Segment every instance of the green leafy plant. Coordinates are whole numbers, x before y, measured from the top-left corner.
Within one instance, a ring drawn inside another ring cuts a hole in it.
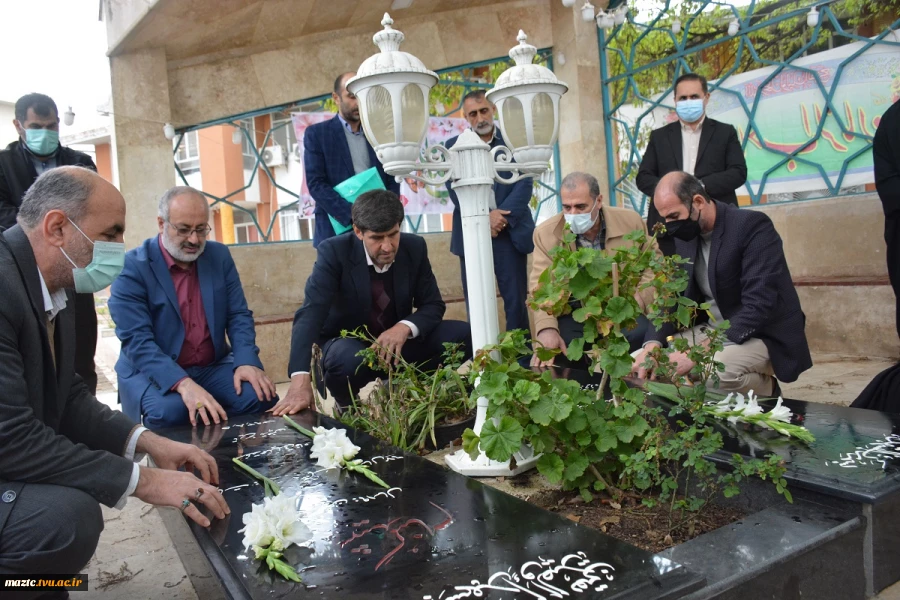
[[[729,323],[713,323],[706,331],[707,342],[694,344],[683,338],[673,339],[669,348],[657,348],[648,355],[646,366],[671,383],[666,398],[654,397],[626,381],[634,366],[625,332],[637,325],[637,317],[645,312],[656,327],[672,322],[682,329],[691,328],[710,308],[681,295],[689,283],[680,257],[664,257],[655,251],[654,239],[637,230],[625,236],[630,245],[605,251],[575,247],[575,236],[567,231],[560,246],[551,251],[552,264],[541,276],[530,305],[557,317],[569,314],[585,327],[583,337],[568,343],[566,357],[573,361],[585,360],[591,371],[604,371],[596,390],[583,389],[579,383],[557,376],[555,371],[538,372],[521,366],[520,359],[531,354],[522,331],[506,332],[497,344],[477,353],[469,376],[476,385],[473,396],[489,398],[488,419],[479,435],[468,429],[463,437],[464,449],[474,457],[481,450],[491,459],[507,462],[524,441],[540,454],[536,469],[552,483],[559,483],[564,490],[577,490],[587,502],[600,492],[621,503],[625,497],[640,498],[645,505],[667,502],[670,531],[683,526],[717,494],[733,495],[741,478],[753,475],[776,482],[776,490],[790,500],[783,474],[785,469],[779,457],[748,460],[734,457],[732,473],[721,473],[707,457],[721,449],[724,443],[718,427],[719,416],[707,403],[706,381],[716,382],[722,365],[715,360]],[[694,363],[687,374],[679,376],[671,355],[681,351]],[[545,361],[559,351],[536,348],[538,356]]]
[[[428,439],[436,446],[435,428],[439,425],[460,422],[470,417],[475,407],[465,382],[458,372],[464,356],[460,345],[446,343],[441,363],[435,371],[428,372],[396,355],[385,356],[380,353],[372,336],[366,330],[342,331],[342,336],[363,340],[370,345],[359,353],[368,367],[385,374],[378,380],[365,402],[354,396],[351,405],[338,417],[344,424],[369,433],[375,437],[407,451],[423,451]]]

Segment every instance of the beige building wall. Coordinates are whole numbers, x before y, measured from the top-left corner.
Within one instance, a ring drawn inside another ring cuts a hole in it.
[[[806,332],[813,354],[830,353],[851,356],[900,357],[900,342],[896,333],[894,295],[887,279],[881,206],[877,195],[758,207],[772,219],[783,240],[785,253],[807,320]],[[315,261],[315,251],[309,242],[238,247],[232,249],[248,302],[256,317],[258,342],[266,369],[279,381],[285,380],[293,314],[302,303],[304,287]],[[466,319],[458,260],[449,251],[449,233],[425,235],[430,259],[447,306],[446,318]],[[502,302],[498,299],[501,329],[504,325]]]
[[[104,0],[111,54],[113,92],[120,187],[137,218],[129,219],[128,238],[141,239],[152,233],[152,220],[143,219],[149,192],[157,193],[171,185],[171,150],[162,135],[162,125],[170,121],[177,129],[327,94],[337,74],[352,70],[378,50],[371,41],[390,2],[383,0],[348,0],[338,3],[309,0],[287,3],[270,0],[248,0],[221,5],[210,0]],[[557,46],[565,52],[566,63],[555,65],[561,79],[571,86],[561,109],[560,144],[563,171],[588,170],[606,182],[606,162],[598,78],[598,56],[595,24],[581,21],[579,11],[562,7],[558,0],[475,1],[417,0],[410,9],[393,12],[394,26],[406,35],[401,49],[417,56],[433,70],[506,56],[521,29],[527,33],[529,43],[541,48]],[[291,15],[304,14],[305,22],[284,18],[289,10]],[[340,21],[350,26],[334,28]]]
[[[12,122],[15,118],[15,103],[7,101],[0,100],[0,149],[4,148],[10,143],[18,140],[18,134]]]

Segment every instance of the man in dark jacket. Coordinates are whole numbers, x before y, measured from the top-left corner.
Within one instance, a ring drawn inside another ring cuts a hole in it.
[[[353,231],[331,238],[320,245],[313,271],[306,283],[304,303],[295,314],[291,342],[289,365],[291,384],[287,394],[272,410],[274,415],[292,414],[309,407],[313,399],[311,369],[312,345],[317,343],[322,350],[321,364],[323,379],[315,383],[323,393],[326,386],[340,406],[350,405],[352,394],[381,374],[368,367],[358,353],[369,345],[357,339],[340,337],[342,331],[366,327],[381,348],[391,356],[399,356],[426,371],[437,369],[446,342],[463,344],[464,357],[471,357],[471,337],[469,325],[463,321],[444,320],[445,306],[428,258],[426,240],[416,235],[399,233],[405,212],[398,196],[387,190],[375,190],[361,194],[352,208]]]
[[[7,229],[15,225],[19,207],[26,192],[41,173],[52,168],[69,165],[82,166],[96,172],[96,166],[88,155],[59,145],[59,118],[57,106],[51,98],[42,94],[33,93],[22,97],[16,102],[14,125],[20,137],[0,152],[0,227]],[[97,320],[94,304],[93,294],[75,294],[77,352],[75,365],[76,371],[82,378],[92,394],[96,393],[97,381],[94,359],[97,341]]]
[[[676,109],[679,120],[652,132],[636,178],[636,186],[652,200],[656,186],[662,176],[673,171],[684,171],[697,177],[704,185],[709,196],[723,203],[738,206],[735,190],[745,183],[747,175],[746,161],[734,126],[708,118],[704,113],[710,96],[705,78],[692,72],[677,78],[674,89]],[[647,222],[648,230],[652,231],[655,224],[663,220],[651,200]],[[675,248],[672,237],[664,236],[659,239],[660,248],[665,255],[673,255]]]
[[[351,224],[351,204],[333,188],[346,180],[373,167],[377,170],[386,189],[399,193],[399,185],[394,178],[386,174],[374,150],[365,137],[361,124],[357,99],[346,87],[346,82],[356,75],[352,71],[341,75],[335,80],[332,98],[339,108],[335,118],[313,125],[307,129],[304,136],[304,171],[308,189],[315,202],[315,228],[313,244],[316,249],[320,243],[336,234],[329,216],[346,228]]]
[[[493,182],[490,209],[490,223],[494,269],[500,294],[503,299],[506,322],[506,330],[523,329],[530,332],[527,306],[528,282],[527,259],[534,249],[533,236],[535,225],[530,206],[533,182],[531,178],[525,178],[511,184]],[[482,140],[493,148],[506,144],[494,122],[495,106],[486,98],[484,90],[476,90],[464,95],[462,106],[464,114],[472,129]],[[457,195],[448,181],[447,188],[454,206],[450,250],[460,261],[463,291],[468,305],[468,291],[461,214]],[[458,136],[447,141],[446,148],[452,148],[458,140]],[[500,172],[501,177],[509,177],[511,172]]]
[[[118,411],[112,411],[91,395],[74,369],[75,346],[70,291],[82,278],[72,268],[86,269],[96,289],[116,276],[116,263],[107,259],[124,251],[125,201],[112,185],[94,173],[75,167],[60,167],[40,176],[22,203],[20,223],[0,235],[0,416],[0,575],[80,573],[93,554],[104,522],[99,505],[122,508],[130,495],[154,505],[176,507],[201,526],[209,526],[213,517],[224,518],[229,509],[217,487],[219,480],[215,459],[195,446],[174,442],[144,429]],[[94,270],[93,246],[103,241],[107,249],[101,270]],[[149,468],[133,462],[134,455],[148,453],[158,468]],[[3,592],[2,598],[29,598],[29,593]],[[207,516],[200,512],[201,505],[213,512]],[[191,473],[200,471],[202,480]]]
[[[888,109],[881,118],[873,140],[873,154],[875,183],[878,194],[882,202],[885,218],[885,235],[887,263],[889,278],[897,299],[897,329],[900,336],[900,100]]]
[[[766,213],[753,210],[745,210],[710,199],[699,179],[684,172],[673,172],[663,177],[657,186],[653,201],[675,242],[677,254],[692,260],[684,265],[689,279],[684,295],[700,303],[711,303],[709,311],[717,321],[729,320],[724,349],[715,356],[726,368],[719,375],[718,388],[725,392],[745,393],[751,390],[764,397],[777,391],[777,380],[792,382],[812,365],[805,329],[805,317],[788,268],[780,237]],[[635,359],[634,368],[642,379],[647,374],[643,364],[649,346],[660,343],[675,332],[674,326],[668,323],[655,333],[656,342],[646,342],[644,352]],[[676,366],[678,375],[686,375],[694,366],[685,353],[673,353],[669,358]],[[703,331],[706,325],[698,325],[684,334],[685,339],[697,344],[708,344]]]

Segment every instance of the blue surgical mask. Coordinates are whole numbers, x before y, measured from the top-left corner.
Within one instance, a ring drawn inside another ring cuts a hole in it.
[[[676,113],[681,120],[687,123],[693,123],[697,121],[703,116],[704,112],[703,99],[689,99],[676,102]]]
[[[124,265],[125,249],[125,243],[95,241],[91,240],[76,224],[69,219],[70,223],[93,245],[93,256],[91,261],[85,268],[80,268],[68,255],[64,250],[60,248],[66,258],[73,266],[73,275],[76,293],[94,293],[106,288],[116,279],[123,269]]]
[[[59,148],[59,132],[47,129],[25,129],[25,142],[29,150],[36,155],[45,156],[52,154]]]
[[[597,200],[588,213],[570,214],[565,214],[564,218],[570,229],[574,233],[578,235],[583,234],[591,229],[597,221],[599,214],[595,217],[592,216],[593,210],[596,206]]]

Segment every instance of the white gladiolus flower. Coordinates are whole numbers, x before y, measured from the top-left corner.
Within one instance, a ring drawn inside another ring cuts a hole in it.
[[[731,411],[731,401],[734,394],[730,392],[725,398],[712,406],[712,411],[717,414],[720,414]]]
[[[286,548],[291,544],[300,544],[309,540],[313,537],[313,533],[303,522],[299,520],[297,513],[293,515],[287,515],[280,518],[276,524],[275,536],[282,541],[282,545]]]
[[[307,541],[313,537],[311,530],[299,520],[299,513],[296,509],[296,498],[281,494],[274,497],[265,498],[262,504],[253,504],[251,512],[243,515],[244,528],[238,532],[245,533],[243,542],[245,550],[253,546],[260,548],[270,547],[279,551],[283,550],[292,544],[299,544]]]
[[[269,515],[262,504],[253,504],[251,512],[243,514],[242,521],[245,527],[238,532],[244,534],[243,544],[246,551],[252,546],[264,547],[270,545],[274,539],[273,526]]]
[[[323,427],[313,427],[315,434],[310,457],[316,459],[318,466],[328,469],[341,467],[346,461],[355,457],[360,448],[356,446],[347,438],[345,429],[327,429]]]
[[[792,412],[786,407],[782,405],[783,398],[779,397],[775,407],[768,413],[768,417],[771,419],[784,422],[789,423],[792,417]]]
[[[744,396],[741,394],[735,394],[735,401],[732,407],[731,406],[730,412],[737,412],[742,414],[727,417],[727,421],[733,424],[738,422],[742,415],[743,411],[746,406],[746,402]]]
[[[757,399],[754,395],[752,389],[748,394],[748,401],[746,406],[743,411],[743,417],[750,417],[759,414],[763,413],[763,408],[758,405]]]

